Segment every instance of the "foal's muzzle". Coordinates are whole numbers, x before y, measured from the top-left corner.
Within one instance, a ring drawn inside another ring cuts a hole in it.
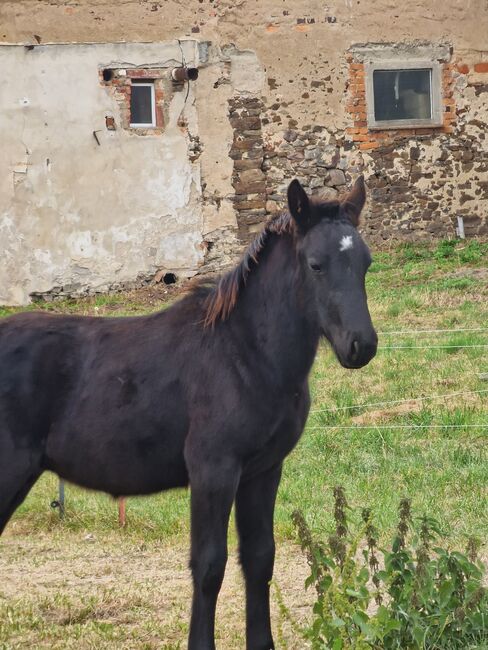
[[[376,354],[378,339],[376,332],[374,330],[366,336],[356,333],[354,333],[347,337],[346,344],[342,350],[336,350],[337,355],[340,362],[345,368],[352,369],[357,369],[367,365]]]

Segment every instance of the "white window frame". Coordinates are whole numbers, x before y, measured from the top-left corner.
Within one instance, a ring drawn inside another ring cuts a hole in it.
[[[151,105],[152,123],[136,123],[130,122],[130,128],[152,128],[156,127],[156,115],[155,92],[155,86],[154,82],[131,83],[131,92],[134,87],[151,87]]]
[[[442,84],[442,65],[437,61],[418,59],[399,59],[397,60],[377,60],[365,63],[367,121],[368,129],[375,130],[420,128],[438,127],[443,125]],[[431,118],[423,119],[376,120],[375,115],[373,74],[377,70],[407,70],[410,69],[431,69],[431,86],[430,90],[431,100]]]

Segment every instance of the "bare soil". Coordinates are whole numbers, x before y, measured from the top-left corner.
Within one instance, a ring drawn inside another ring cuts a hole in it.
[[[26,624],[22,630],[12,625],[12,634],[6,647],[0,642],[0,648],[21,648],[29,646],[39,648],[185,648],[191,596],[191,579],[187,561],[188,551],[183,545],[172,546],[162,543],[140,543],[115,535],[99,538],[89,534],[43,534],[30,537],[12,535],[8,533],[0,542],[0,604],[11,603],[14,612],[34,611],[42,624]],[[230,554],[217,612],[217,631],[218,647],[227,650],[244,648],[244,590],[235,548]],[[304,581],[309,572],[306,561],[298,548],[290,543],[282,543],[278,545],[275,574],[283,599],[294,619],[303,622],[310,611],[314,593],[304,590]],[[308,646],[292,632],[290,623],[282,619],[275,594],[272,599],[274,629],[286,642],[288,650],[302,650]],[[115,624],[119,633],[116,640],[98,633],[94,636],[90,623]]]

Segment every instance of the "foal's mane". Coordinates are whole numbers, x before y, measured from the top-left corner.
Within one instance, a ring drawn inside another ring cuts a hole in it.
[[[220,320],[226,320],[235,306],[241,287],[244,286],[253,266],[259,263],[259,255],[269,240],[271,234],[280,235],[286,233],[294,236],[296,231],[294,220],[288,212],[281,212],[270,219],[261,231],[249,245],[241,261],[235,268],[223,275],[209,294],[205,303],[205,310],[204,327],[212,327]]]
[[[241,289],[246,283],[248,277],[253,267],[258,265],[260,254],[267,244],[273,234],[279,235],[288,234],[294,238],[298,232],[295,221],[287,211],[283,211],[272,217],[247,248],[241,261],[235,268],[223,275],[217,283],[210,291],[205,301],[204,328],[213,327],[219,321],[223,321],[227,319],[235,306]],[[338,214],[339,201],[326,201],[310,197],[310,203],[318,220],[334,217]]]

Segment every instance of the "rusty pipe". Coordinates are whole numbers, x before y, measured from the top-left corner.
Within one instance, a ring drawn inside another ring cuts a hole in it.
[[[190,81],[195,81],[198,77],[198,68],[185,67],[181,67],[173,68],[171,72],[171,76],[172,80],[177,82]]]

